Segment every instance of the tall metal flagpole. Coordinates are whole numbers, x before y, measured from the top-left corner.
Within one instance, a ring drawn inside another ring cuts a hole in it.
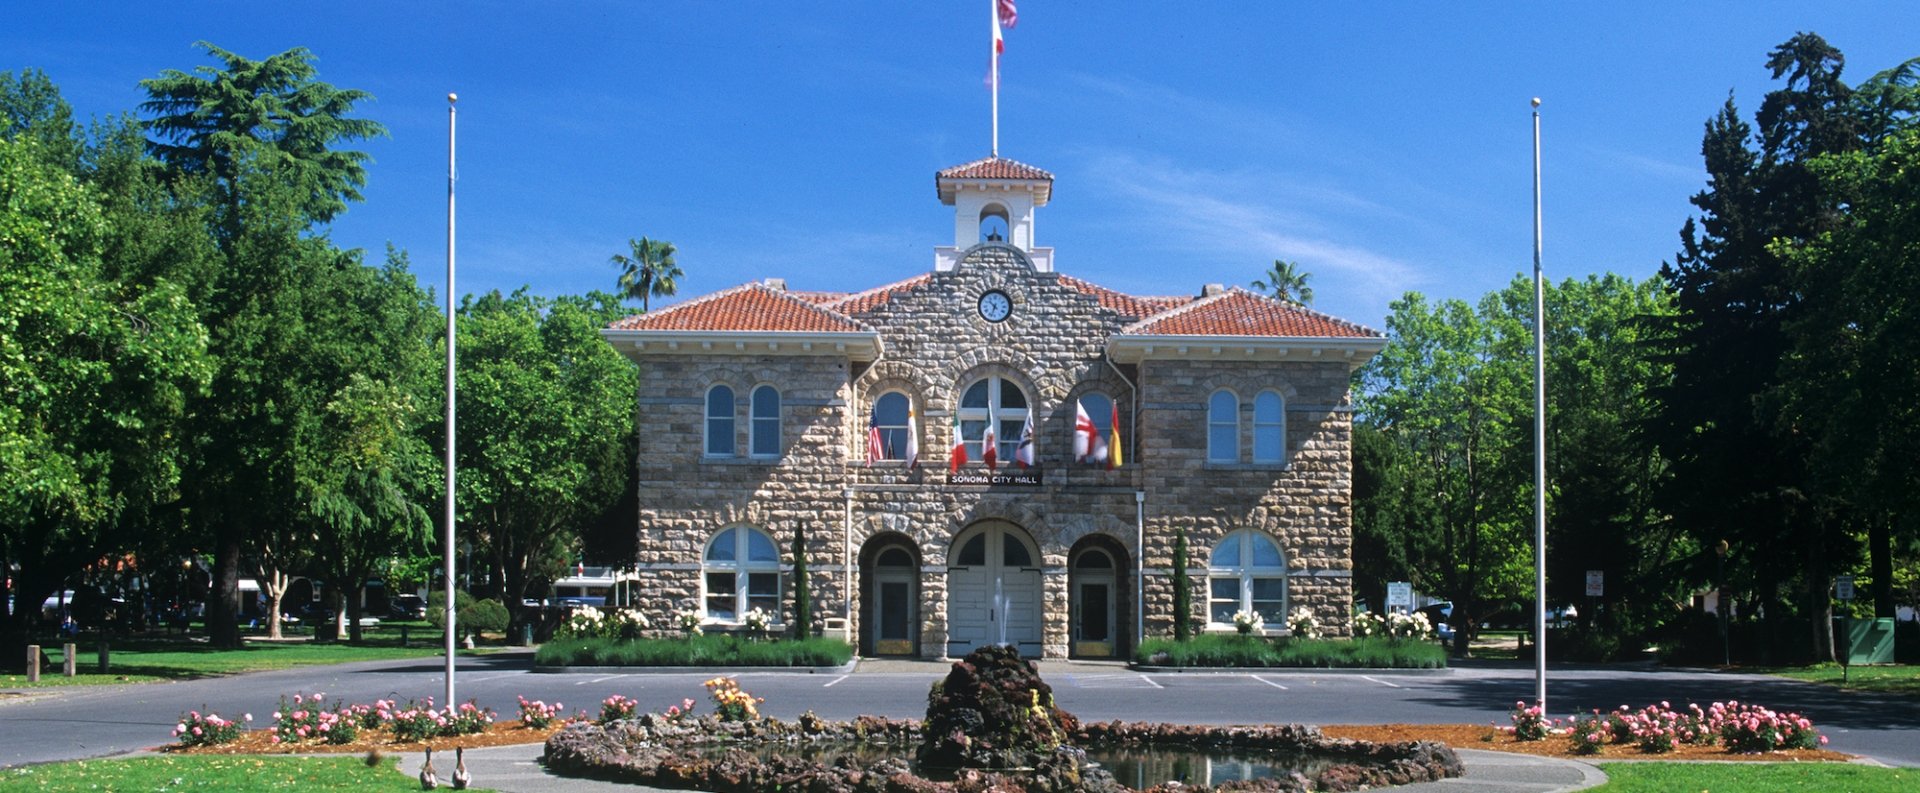
[[[991,20],[991,58],[990,75],[992,102],[992,124],[991,155],[997,158],[998,144],[998,95],[999,83],[998,58],[1000,51],[1002,33],[1000,27],[998,0],[988,0]]]
[[[1541,170],[1540,145],[1540,98],[1532,98],[1533,150],[1533,225],[1535,381],[1535,480],[1536,654],[1535,665],[1536,703],[1544,718],[1547,712],[1545,652],[1546,600],[1546,486],[1545,463],[1546,456],[1545,347],[1545,325],[1542,253]]]
[[[450,710],[455,707],[456,630],[455,587],[455,547],[456,411],[455,391],[456,331],[455,296],[455,136],[457,95],[449,92],[449,144],[448,153],[446,333],[445,491],[443,541],[444,584],[445,666],[444,707]]]

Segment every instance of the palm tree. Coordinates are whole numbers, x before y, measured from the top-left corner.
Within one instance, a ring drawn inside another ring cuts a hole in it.
[[[644,237],[637,240],[628,239],[632,255],[614,254],[609,261],[623,269],[617,283],[623,298],[639,298],[643,303],[642,313],[648,312],[650,296],[672,296],[677,290],[676,280],[684,274],[673,258],[676,250],[671,242],[651,240]]]
[[[1313,274],[1298,270],[1296,263],[1277,259],[1265,274],[1266,280],[1257,279],[1251,282],[1252,286],[1263,291],[1270,292],[1276,299],[1301,305],[1311,304],[1314,296],[1312,288],[1306,284]]]

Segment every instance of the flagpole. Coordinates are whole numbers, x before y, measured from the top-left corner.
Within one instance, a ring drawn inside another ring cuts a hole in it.
[[[991,60],[990,75],[992,100],[992,128],[991,155],[997,158],[998,148],[998,97],[999,83],[998,60],[1001,34],[999,17],[998,0],[987,0],[989,6],[992,35],[990,41]]]
[[[1535,379],[1535,524],[1536,612],[1535,618],[1536,648],[1535,668],[1536,702],[1544,719],[1547,714],[1545,652],[1546,600],[1546,486],[1545,463],[1546,458],[1545,347],[1544,289],[1542,259],[1541,167],[1540,146],[1540,98],[1532,98],[1533,150],[1533,232]]]
[[[455,139],[457,94],[448,93],[449,105],[447,235],[446,345],[445,468],[444,526],[443,531],[445,662],[444,707],[450,711],[455,707],[456,640],[455,575],[455,538],[456,416],[455,386],[456,336],[455,292]]]

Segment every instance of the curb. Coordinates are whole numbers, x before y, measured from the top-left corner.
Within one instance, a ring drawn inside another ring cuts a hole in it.
[[[843,665],[822,667],[774,666],[589,666],[585,665],[565,666],[533,665],[529,671],[538,674],[562,674],[583,673],[606,674],[703,674],[732,675],[766,673],[839,675],[852,673],[858,664],[858,658]]]
[[[1128,664],[1126,668],[1132,671],[1150,673],[1195,674],[1276,674],[1299,675],[1344,675],[1363,676],[1372,675],[1395,676],[1445,676],[1455,674],[1455,669],[1451,667],[1432,669],[1300,667],[1225,667],[1205,666],[1189,667]]]

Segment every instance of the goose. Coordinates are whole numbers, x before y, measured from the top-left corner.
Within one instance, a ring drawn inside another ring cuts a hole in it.
[[[464,764],[464,747],[456,747],[456,767],[451,776],[451,785],[454,790],[465,790],[471,782],[471,776]]]
[[[438,781],[432,760],[432,751],[429,747],[426,751],[426,758],[423,766],[419,774],[419,781],[423,790],[433,790],[438,787]]]

